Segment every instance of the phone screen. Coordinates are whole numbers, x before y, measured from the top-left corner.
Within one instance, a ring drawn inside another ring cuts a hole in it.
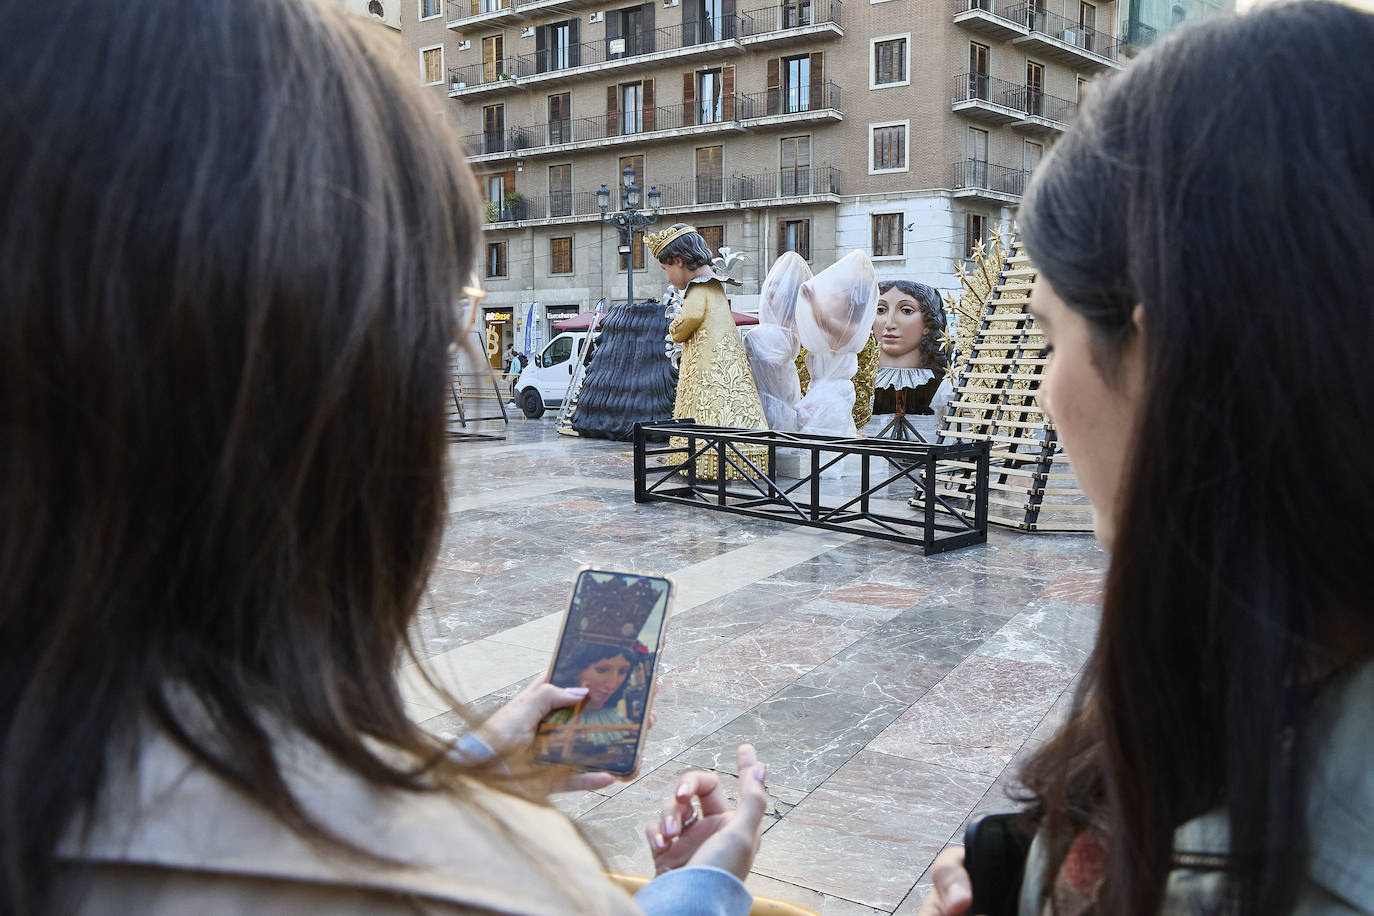
[[[652,688],[673,583],[664,577],[622,572],[585,569],[579,573],[550,670],[549,681],[560,687],[586,687],[590,693],[578,706],[554,711],[540,723],[536,748],[537,761],[628,776],[636,773],[652,696]]]

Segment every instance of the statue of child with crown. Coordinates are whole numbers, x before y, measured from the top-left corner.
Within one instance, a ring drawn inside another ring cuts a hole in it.
[[[713,269],[711,250],[702,236],[690,225],[679,223],[644,238],[650,254],[667,270],[669,284],[681,295],[681,305],[669,328],[669,339],[683,346],[673,415],[675,419],[691,418],[702,425],[758,430],[769,428],[743,344],[736,328],[721,281]],[[697,474],[706,477],[716,476],[716,456],[707,454],[697,460]],[[761,469],[766,458],[766,447],[741,445],[740,450]],[[745,475],[731,466],[726,475],[737,479]],[[674,439],[672,445],[683,448],[686,440]]]

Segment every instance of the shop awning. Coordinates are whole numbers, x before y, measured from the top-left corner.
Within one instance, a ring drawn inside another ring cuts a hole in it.
[[[573,317],[554,322],[553,327],[557,330],[586,330],[590,328],[597,312],[593,310],[583,312]],[[757,325],[760,321],[755,317],[736,312],[732,310],[731,314],[736,326],[744,326]]]

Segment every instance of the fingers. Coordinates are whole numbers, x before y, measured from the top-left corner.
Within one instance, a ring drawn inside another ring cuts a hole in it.
[[[545,682],[532,685],[521,692],[520,697],[528,694],[530,702],[539,709],[541,716],[555,709],[576,705],[588,695],[588,689],[584,687],[559,687]]]
[[[675,799],[690,806],[693,797],[699,798],[703,817],[727,813],[729,808],[719,775],[712,772],[695,771],[684,774],[676,790]]]
[[[594,791],[605,788],[613,784],[616,780],[612,774],[603,772],[586,772],[584,773],[570,773],[559,779],[552,791],[556,793],[561,793],[581,791]]]
[[[955,916],[966,912],[972,903],[972,892],[970,879],[964,867],[964,847],[952,847],[941,852],[931,867],[930,872],[934,889],[923,904],[921,912],[934,916]],[[928,905],[933,908],[927,910]]]

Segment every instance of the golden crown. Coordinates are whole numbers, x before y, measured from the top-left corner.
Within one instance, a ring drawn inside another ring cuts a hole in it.
[[[696,233],[696,229],[689,225],[665,229],[660,232],[645,235],[645,243],[651,255],[655,260],[659,259],[661,251],[671,242],[680,237],[689,233]]]
[[[573,616],[577,623],[577,632],[582,638],[609,645],[633,647],[645,623],[664,595],[662,586],[654,580],[642,578],[628,579],[617,576],[601,582],[591,576],[578,588],[574,601]]]

